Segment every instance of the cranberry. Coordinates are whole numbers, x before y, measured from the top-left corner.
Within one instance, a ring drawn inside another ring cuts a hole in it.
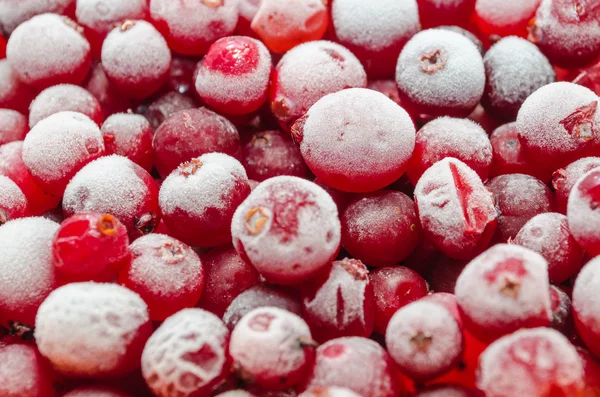
[[[182,163],[206,153],[215,152],[221,152],[236,158],[240,157],[241,150],[239,134],[234,126],[225,118],[205,108],[178,111],[170,116],[156,131],[153,141],[153,150],[155,165],[160,174],[165,178]]]
[[[236,29],[237,34],[246,36],[250,36],[254,37],[256,35],[251,28],[251,23],[259,8],[263,0],[239,0],[239,16],[238,23]]]
[[[188,96],[173,91],[169,91],[163,95],[153,100],[146,105],[141,105],[136,112],[142,114],[150,123],[155,130],[166,120],[172,115],[180,111],[196,108],[196,104],[194,100]]]
[[[24,217],[29,214],[28,203],[27,199],[18,185],[6,176],[0,175],[0,226],[5,223],[11,220]]]
[[[492,146],[493,156],[492,166],[490,172],[491,177],[507,174],[526,174],[545,179],[544,173],[540,171],[538,165],[531,161],[519,139],[516,122],[513,122],[503,125],[495,129],[489,138]]]
[[[445,25],[451,25],[466,26],[475,8],[475,0],[444,0],[440,1],[436,0],[417,0],[419,8],[419,14],[422,26],[425,28],[430,28]]]
[[[35,337],[41,354],[49,360],[56,370],[68,376],[91,378],[99,378],[124,375],[139,367],[142,350],[152,331],[146,305],[138,295],[123,287],[113,284],[98,284],[91,282],[66,284],[52,292],[40,307],[36,320]]]
[[[550,325],[550,327],[555,329],[570,339],[574,339],[575,336],[574,331],[574,326],[572,312],[572,302],[567,293],[558,287],[551,285],[550,288],[550,292],[552,315],[552,319]]]
[[[28,112],[30,102],[35,98],[35,93],[34,89],[19,81],[17,74],[11,67],[7,59],[0,59],[0,107],[16,110],[24,114]]]
[[[362,62],[370,77],[383,78],[392,78],[399,53],[409,39],[420,30],[417,1],[413,0],[399,2],[392,0],[382,0],[375,2],[366,2],[358,0],[336,0],[332,6],[332,18],[336,37],[343,45],[348,47]]]
[[[298,395],[298,397],[361,397],[351,390],[346,388],[333,386],[329,387],[316,386],[309,389]]]
[[[483,95],[485,82],[485,74],[483,62],[480,54],[473,42],[460,34],[442,29],[429,29],[416,34],[406,45],[400,54],[396,70],[396,80],[399,90],[402,104],[414,118],[427,119],[441,116],[464,117],[470,114],[475,108]],[[457,92],[456,87],[462,87]]]
[[[173,92],[185,95],[189,95],[193,93],[195,84],[194,73],[197,67],[197,63],[193,59],[189,59],[184,57],[173,57],[171,64],[167,86]]]
[[[450,396],[455,397],[484,397],[482,392],[478,390],[464,387],[458,385],[444,384],[440,384],[438,385],[430,386],[416,393],[413,397],[446,397]]]
[[[63,395],[63,397],[129,397],[131,396],[117,389],[111,387],[103,386],[83,386],[72,390],[69,392]]]
[[[583,349],[577,349],[577,351],[583,364],[584,369],[584,373],[585,389],[584,395],[592,396],[600,390],[600,363],[587,351]]]
[[[29,131],[26,117],[17,111],[9,109],[0,109],[0,146],[6,143],[23,140]]]
[[[526,36],[528,23],[533,16],[541,0],[527,0],[523,1],[515,0],[509,0],[499,3],[494,0],[476,0],[474,19],[478,28],[488,41],[492,41],[500,37],[509,36]]]
[[[124,97],[109,80],[101,63],[96,63],[92,68],[86,80],[83,85],[83,87],[96,97],[101,106],[104,116],[107,117],[115,113],[126,112],[133,106],[129,99]]]
[[[531,250],[515,245],[498,244],[477,257],[467,265],[457,281],[455,292],[467,328],[481,341],[490,341],[524,327],[529,328],[548,325],[550,323],[551,309],[547,268],[547,262],[542,256]]]
[[[143,376],[154,395],[158,397],[171,397],[174,393],[184,396],[208,396],[215,387],[224,380],[229,371],[230,363],[227,351],[227,347],[229,343],[229,331],[219,319],[211,313],[198,309],[184,309],[170,317],[158,328],[150,338],[143,351],[141,362]]]
[[[395,80],[390,79],[388,80],[375,80],[369,82],[367,88],[377,91],[385,95],[399,105],[401,105],[401,102],[399,94],[397,85]]]
[[[11,0],[0,3],[0,25],[2,29],[7,35],[13,32],[20,24],[37,15],[47,13],[53,13],[65,15],[73,15],[75,8],[75,0],[17,0],[18,4]]]
[[[101,129],[107,155],[114,154],[126,157],[150,173],[153,166],[152,151],[152,141],[154,132],[149,122],[142,116],[129,113],[118,113],[108,117],[102,125]]]
[[[40,93],[31,103],[29,117],[29,125],[31,129],[40,121],[53,114],[63,111],[69,111],[81,113],[87,116],[99,126],[102,124],[104,118],[100,104],[96,98],[88,91],[81,87],[69,84],[62,84],[47,88]]]
[[[475,34],[468,30],[464,28],[457,26],[453,25],[449,26],[445,26],[437,26],[437,28],[452,31],[460,34],[472,41],[475,45],[479,51],[482,57],[485,55],[486,50],[482,42]],[[462,3],[464,4],[469,2],[472,0],[463,0]],[[450,3],[455,1],[453,0],[449,0]],[[426,1],[432,1],[430,0],[423,0]],[[448,2],[448,0],[443,0],[444,1]],[[474,6],[474,1],[473,4]]]
[[[19,79],[24,83],[29,84],[41,89],[54,85],[64,83],[78,84],[82,82],[89,70],[91,63],[90,45],[82,33],[82,28],[68,18],[54,14],[44,14],[33,17],[17,27],[10,37],[7,46],[7,59]],[[49,35],[50,30],[53,34]]]
[[[0,395],[11,397],[23,396],[38,397],[53,397],[55,393],[52,383],[54,375],[51,368],[40,355],[35,347],[19,344],[15,344],[0,348],[0,358],[3,368],[0,372]]]
[[[600,95],[600,62],[599,62],[584,69],[580,70],[579,74],[576,76],[572,82],[586,87],[593,91],[598,95]]]
[[[600,255],[600,232],[597,227],[600,216],[600,168],[596,168],[588,172],[578,179],[570,193],[567,210],[568,222],[571,233],[580,246],[589,254],[593,256]]]
[[[429,270],[424,276],[431,290],[440,293],[454,293],[456,282],[458,278],[468,263],[470,261],[452,259],[445,256],[442,256],[431,263]]]
[[[5,37],[1,34],[0,35],[0,59],[4,59],[6,56],[6,48],[7,42]]]
[[[563,169],[559,169],[554,172],[552,178],[552,184],[555,194],[557,211],[566,214],[569,195],[578,179],[586,173],[596,168],[600,168],[600,157],[588,157],[586,158],[582,158],[570,164]]]
[[[576,279],[573,291],[573,311],[576,327],[579,335],[586,345],[596,356],[600,356],[600,345],[598,335],[600,334],[600,330],[594,308],[598,307],[598,297],[597,290],[599,286],[600,259],[596,258],[587,263]]]

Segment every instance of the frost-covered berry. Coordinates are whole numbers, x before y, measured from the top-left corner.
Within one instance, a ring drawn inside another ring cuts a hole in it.
[[[63,111],[77,112],[86,115],[99,126],[102,124],[104,118],[100,104],[98,101],[90,92],[83,88],[72,84],[60,84],[48,88],[44,90],[31,102],[29,116],[29,127],[32,128],[41,120],[53,114]]]
[[[126,157],[146,170],[150,172],[153,166],[152,149],[152,141],[154,132],[149,122],[143,116],[129,113],[118,113],[112,115],[106,119],[101,128],[106,152],[108,155],[115,154]]]
[[[537,8],[541,0],[507,0],[500,2],[493,0],[476,0],[475,7],[474,21],[477,27],[488,41],[495,38],[513,35],[522,37],[526,35],[528,23],[534,15]]]
[[[358,394],[349,389],[342,387],[333,386],[329,387],[323,386],[314,386],[309,389],[298,395],[298,397],[360,397]]]
[[[600,355],[600,325],[597,314],[600,303],[597,292],[600,285],[600,258],[595,258],[586,265],[579,274],[576,279],[573,291],[573,310],[575,322],[578,333],[586,345],[596,356]]]
[[[600,168],[600,157],[586,157],[577,160],[565,167],[555,171],[552,176],[552,187],[553,187],[556,200],[556,207],[557,211],[566,214],[569,196],[577,180],[582,176],[595,168]]]
[[[21,344],[14,344],[7,346],[0,347],[0,362],[2,362],[2,366],[0,366],[0,395],[7,397],[51,397],[56,395],[52,384],[54,375],[49,365],[40,355],[36,348],[32,346]]]
[[[569,227],[573,236],[580,246],[588,253],[593,256],[600,255],[600,231],[598,227],[600,223],[600,168],[595,168],[579,178],[571,191],[568,202],[567,212]]]
[[[507,174],[514,174],[516,173],[536,176],[542,178],[541,172],[538,170],[539,166],[536,162],[530,161],[524,148],[519,139],[515,121],[500,126],[493,131],[490,137],[493,153],[493,160],[490,172],[491,177]]]
[[[22,114],[15,110],[2,108],[0,111],[0,146],[10,142],[19,141],[24,139],[29,130],[27,123],[27,118]]]
[[[123,392],[119,390],[109,386],[81,386],[74,389],[63,395],[63,397],[131,397],[130,395]]]
[[[28,200],[18,185],[6,176],[0,175],[0,226],[14,219],[21,218],[29,215]]]
[[[35,91],[29,86],[19,81],[17,74],[10,65],[7,59],[0,59],[0,107],[15,110],[25,114],[29,110],[29,105],[35,96]]]

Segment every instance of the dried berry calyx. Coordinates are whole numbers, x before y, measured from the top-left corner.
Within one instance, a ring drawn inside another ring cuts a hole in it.
[[[196,158],[189,161],[185,162],[179,166],[179,173],[182,175],[187,177],[191,175],[195,175],[197,171],[201,168],[203,164],[200,160],[201,159]]]
[[[179,262],[184,259],[185,255],[182,245],[175,243],[171,242],[167,242],[159,249],[160,255],[164,261],[169,264],[174,264]]]
[[[424,333],[420,331],[410,339],[411,343],[415,345],[418,349],[418,350],[422,352],[426,352],[429,348],[433,342],[433,337]]]
[[[580,107],[574,112],[560,122],[560,123],[570,135],[583,140],[588,141],[593,138],[594,130],[594,118],[598,105],[598,101],[594,101],[588,105]]]
[[[108,214],[104,214],[98,221],[98,230],[103,234],[109,236],[113,236],[117,234],[117,221],[112,215]]]
[[[520,290],[521,284],[518,280],[514,280],[510,278],[506,277],[503,285],[500,289],[500,293],[501,292],[505,295],[514,299],[518,297]]]
[[[123,33],[124,32],[136,25],[135,21],[129,20],[127,20],[121,24],[120,29]]]
[[[251,143],[253,147],[260,147],[267,146],[271,144],[271,133],[268,131],[263,131],[265,132],[260,132],[253,135]]]
[[[259,234],[262,230],[269,217],[265,209],[261,207],[256,207],[247,212],[246,217],[246,227],[249,233],[255,235]]]
[[[447,54],[443,51],[438,49],[436,50],[429,51],[421,55],[420,59],[420,65],[422,70],[427,73],[434,73],[444,68],[446,64],[447,60]]]

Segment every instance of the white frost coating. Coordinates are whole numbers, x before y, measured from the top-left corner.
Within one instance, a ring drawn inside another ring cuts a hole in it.
[[[17,321],[26,322],[33,326],[35,314],[38,307],[55,286],[55,274],[51,249],[53,237],[59,227],[58,223],[39,217],[17,219],[0,226],[0,286],[0,312],[3,312],[3,318],[9,320],[4,313],[10,313],[15,315],[9,317],[19,317]]]
[[[396,69],[396,81],[400,90],[413,101],[420,104],[444,107],[475,108],[482,96],[485,86],[485,72],[481,54],[473,42],[459,33],[441,29],[429,29],[418,33],[407,43],[400,54]],[[444,67],[432,73],[424,72],[421,60],[423,56],[433,55],[439,49],[441,58],[438,62],[444,62]]]
[[[597,244],[600,240],[600,212],[592,201],[591,197],[583,195],[579,189],[584,180],[592,180],[596,181],[600,180],[600,168],[595,168],[580,177],[574,186],[569,196],[567,207],[567,214],[569,226],[571,233],[581,246],[592,255],[600,254],[600,248]]]
[[[386,331],[386,344],[389,354],[406,373],[417,378],[430,378],[450,368],[452,364],[457,362],[463,351],[464,346],[461,329],[452,315],[446,308],[437,303],[422,301],[416,301],[401,308],[392,316]],[[414,340],[418,333],[431,338],[431,343],[424,348],[419,347]]]
[[[499,244],[489,249],[471,261],[464,269],[456,281],[455,292],[457,301],[462,310],[469,319],[480,327],[486,328],[503,329],[507,326],[513,327],[532,319],[551,318],[551,302],[549,292],[548,269],[546,260],[538,253],[517,245]],[[503,292],[508,282],[516,283],[516,288],[511,292]]]
[[[244,19],[250,23],[258,11],[262,0],[239,0],[239,15],[240,19]]]
[[[5,33],[9,36],[18,26],[36,15],[47,13],[63,14],[76,0],[2,0],[0,3],[0,25]]]
[[[95,158],[104,151],[104,144],[99,127],[88,117],[80,113],[66,111],[53,114],[37,123],[26,136],[23,145],[23,161],[33,176],[42,180],[46,183],[51,184],[72,174],[77,168],[91,159]]]
[[[303,341],[307,342],[311,340],[311,334],[308,326],[302,318],[285,310],[274,307],[265,307],[255,309],[248,313],[239,321],[231,334],[231,338],[229,346],[229,352],[232,357],[235,366],[239,365],[243,373],[247,373],[251,376],[267,377],[272,381],[282,378],[286,378],[289,374],[299,370],[307,364],[308,357],[300,342]]]
[[[144,334],[140,332],[143,327],[149,328],[149,317],[146,304],[137,294],[124,287],[115,284],[84,282],[67,284],[52,292],[40,307],[36,319],[35,336],[40,353],[48,359],[58,371],[71,376],[96,377],[109,375],[129,367],[123,360],[129,355],[132,344],[139,343]]]
[[[11,214],[26,214],[28,205],[27,199],[18,185],[6,176],[0,175],[0,217],[1,219],[3,214],[8,219],[4,219],[4,221],[11,220]]]
[[[144,19],[148,11],[147,0],[77,0],[76,5],[76,17],[79,23],[83,25],[97,33],[104,34],[108,33],[114,26],[127,20],[131,20]]]
[[[11,67],[7,59],[0,59],[0,106],[5,107],[15,98],[30,96],[29,90],[24,84],[20,82],[15,71]]]
[[[78,112],[84,114],[92,119],[96,118],[101,114],[101,110],[99,102],[90,92],[83,88],[72,84],[60,84],[48,88],[42,91],[30,104],[29,123],[29,127],[31,128],[44,118],[61,111],[67,111]]]
[[[577,318],[597,336],[600,332],[600,321],[598,321],[598,313],[600,313],[600,296],[598,292],[600,289],[600,257],[596,257],[585,265],[577,277],[574,286],[572,298],[573,310],[577,312]]]
[[[258,185],[238,208],[233,216],[231,228],[235,247],[238,252],[242,251],[261,274],[271,276],[284,275],[291,278],[301,279],[312,274],[327,263],[338,250],[341,236],[341,227],[338,215],[337,207],[329,194],[316,184],[300,178],[287,176],[279,176],[267,180]],[[267,219],[262,227],[254,234],[249,231],[247,225],[247,213],[258,207],[262,208]],[[285,223],[297,223],[296,230],[286,236]],[[280,218],[284,220],[284,227],[279,226],[274,220]]]
[[[230,391],[219,394],[215,397],[255,397],[254,395],[246,391],[242,390],[233,390],[235,391]]]
[[[502,338],[493,343],[484,351],[479,360],[479,374],[477,380],[477,387],[485,393],[486,397],[525,396],[542,396],[551,390],[560,395],[577,395],[572,393],[583,389],[583,380],[584,372],[583,365],[575,348],[562,334],[555,330],[547,328],[537,328],[518,331]],[[554,387],[550,388],[551,383]]]
[[[145,134],[149,134],[148,138],[151,140],[153,130],[149,122],[144,116],[131,113],[116,113],[107,118],[102,125],[101,130],[104,135],[111,134],[114,138],[114,146],[119,149],[119,153],[114,154],[125,155],[131,153],[136,152],[142,143]]]
[[[310,389],[298,395],[298,397],[361,397],[360,395],[347,388],[333,386],[329,387],[321,387],[317,386]]]
[[[336,92],[346,88],[365,88],[367,83],[367,77],[364,69],[359,60],[347,49],[339,44],[328,41],[320,40],[305,43],[294,47],[283,56],[277,66],[277,77],[276,82],[277,96],[270,99],[274,101],[281,100],[290,110],[290,118],[296,118],[302,116],[315,103],[325,95]]]
[[[434,387],[432,390],[425,390],[421,391],[414,395],[414,397],[472,397],[473,395],[471,389],[463,389],[462,387],[458,386],[447,385],[447,386]]]
[[[197,158],[202,164],[192,175],[186,176],[178,169],[174,170],[164,181],[160,188],[159,201],[162,212],[166,215],[173,215],[177,212],[182,211],[196,216],[200,216],[211,207],[221,210],[227,210],[228,202],[223,200],[223,198],[231,197],[236,187],[236,181],[248,179],[245,170],[239,161],[228,155],[221,153],[207,153]]]
[[[200,389],[218,380],[224,371],[224,366],[226,362],[226,351],[229,338],[229,332],[221,320],[211,313],[200,309],[184,309],[166,319],[149,339],[144,349],[141,360],[142,374],[153,393],[159,397],[170,397],[174,395],[189,396],[194,395]],[[198,356],[202,350],[211,358],[206,360]],[[187,378],[190,382],[185,382]]]
[[[332,6],[332,17],[336,35],[341,42],[358,46],[371,51],[381,51],[402,40],[406,40],[420,30],[417,1],[413,0],[385,0],[377,1],[351,0],[335,0]]]
[[[600,157],[584,157],[568,165],[564,170],[564,179],[560,178],[562,175],[558,174],[560,181],[558,186],[554,186],[556,191],[560,191],[560,195],[567,195],[567,199],[574,185],[581,176],[595,168],[600,168]]]
[[[145,21],[137,20],[134,25],[124,30],[120,27],[114,28],[108,35],[103,43],[101,57],[103,68],[108,76],[119,81],[127,81],[127,85],[139,84],[140,82],[162,78],[169,71],[171,60],[171,53],[164,38],[151,24]]]
[[[532,18],[541,0],[505,0],[501,1],[493,0],[477,0],[475,4],[475,11],[479,18],[494,26],[501,26],[506,27],[527,21]]]
[[[85,386],[83,387],[79,387],[63,395],[63,397],[130,397],[129,395],[116,389],[110,387],[100,386]]]
[[[11,142],[23,140],[29,130],[27,126],[27,120],[25,116],[17,111],[9,109],[0,108],[0,145]],[[0,75],[0,79],[2,79],[1,73]]]

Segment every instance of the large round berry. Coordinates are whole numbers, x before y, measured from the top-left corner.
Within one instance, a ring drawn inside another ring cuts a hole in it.
[[[164,121],[168,119],[172,115],[180,111],[185,110],[192,109],[197,107],[196,103],[193,98],[175,91],[169,91],[148,103],[147,107],[141,106],[138,108],[143,116],[149,121],[152,127],[156,129],[162,125]]]
[[[312,106],[306,115],[297,121],[292,130],[295,141],[299,143],[301,152],[305,161],[313,173],[326,184],[339,190],[351,192],[367,192],[381,189],[398,179],[405,171],[415,145],[415,128],[407,112],[386,96],[373,90],[358,88],[354,88],[327,95]]]
[[[248,181],[244,168],[236,159],[221,153],[208,153],[182,164],[165,179],[160,189],[159,202],[165,223],[171,234],[188,244],[196,246],[209,247],[226,244],[231,241],[231,222],[234,212],[250,192]]]
[[[475,0],[417,0],[419,8],[419,14],[422,26],[425,28],[430,28],[444,25],[459,26],[466,26],[474,11],[475,4]]]
[[[14,71],[22,82],[40,88],[44,88],[54,85],[64,83],[78,84],[83,81],[91,65],[91,56],[90,45],[83,35],[81,28],[68,18],[54,14],[43,14],[34,17],[21,24],[11,35],[7,45],[7,59]]]
[[[4,145],[6,143],[23,140],[28,132],[27,119],[24,115],[15,110],[2,108],[0,111],[0,145]]]
[[[10,65],[7,59],[0,59],[0,107],[16,110],[25,114],[29,110],[29,105],[35,96],[35,91],[29,86],[19,81],[17,74]]]
[[[36,320],[35,338],[41,354],[47,358],[58,371],[68,376],[88,378],[99,378],[124,375],[139,367],[143,347],[152,331],[147,306],[137,294],[123,287],[113,284],[98,284],[91,282],[67,284],[53,291],[40,307]]]
[[[493,160],[490,175],[492,177],[507,174],[524,174],[542,177],[537,162],[531,161],[519,139],[516,122],[512,122],[503,125],[495,129],[490,136],[493,154]]]
[[[527,32],[527,27],[529,22],[534,15],[541,0],[505,0],[501,2],[494,0],[476,0],[474,19],[477,27],[487,40],[491,41],[495,38],[514,35],[515,36],[525,36]]]
[[[28,200],[18,185],[6,176],[0,175],[0,226],[11,220],[24,217],[29,215]]]
[[[152,149],[152,141],[154,132],[149,122],[143,116],[129,113],[117,113],[108,117],[102,125],[101,129],[107,155],[116,154],[126,157],[149,172],[150,172],[153,166]]]
[[[44,89],[30,104],[29,123],[31,129],[40,121],[53,114],[63,111],[69,111],[81,113],[87,116],[99,126],[101,125],[104,118],[100,104],[96,98],[87,90],[78,86],[70,84],[61,84]]]
[[[600,157],[584,157],[568,165],[567,167],[556,170],[552,176],[552,185],[555,195],[557,212],[560,212],[566,214],[569,196],[577,180],[586,173],[596,168],[600,168]]]
[[[72,15],[74,10],[75,0],[9,0],[0,3],[0,23],[3,33],[8,36],[21,24],[34,16],[45,13],[54,13],[64,15]]]
[[[123,392],[119,390],[109,386],[82,386],[74,389],[63,395],[63,397],[131,397],[130,395]]]
[[[22,344],[14,344],[7,346],[0,347],[0,361],[2,365],[0,369],[0,395],[7,397],[51,397],[56,395],[52,384],[54,375],[48,363],[44,361],[35,347]]]
[[[103,111],[105,117],[119,112],[126,112],[134,106],[129,99],[122,95],[108,78],[101,63],[97,63],[92,68],[83,86],[88,91],[98,99]]]
[[[572,235],[582,248],[588,253],[593,256],[600,255],[600,230],[597,225],[600,225],[600,168],[595,168],[579,178],[570,193],[567,210],[568,222]]]
[[[573,312],[578,333],[587,346],[596,356],[600,355],[600,322],[597,314],[600,307],[600,303],[599,296],[597,292],[600,287],[600,258],[595,258],[586,265],[579,274],[576,279],[573,291]]]
[[[314,183],[295,177],[282,176],[273,178],[261,183],[236,210],[231,225],[234,246],[242,258],[249,261],[269,281],[287,284],[304,281],[328,264],[338,252],[340,241],[341,228],[336,205],[328,194]]]

